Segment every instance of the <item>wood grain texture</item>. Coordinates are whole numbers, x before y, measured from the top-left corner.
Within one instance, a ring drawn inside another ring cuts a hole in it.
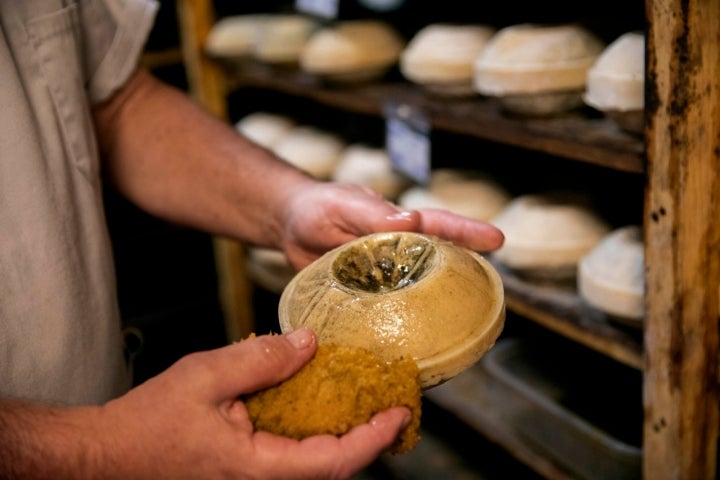
[[[530,149],[627,172],[644,173],[644,146],[641,138],[621,130],[609,119],[587,115],[579,111],[551,117],[517,117],[504,114],[496,100],[477,96],[453,99],[441,98],[407,82],[389,80],[351,85],[333,85],[299,70],[271,66],[249,61],[234,64],[226,64],[231,88],[262,88],[310,99],[324,105],[369,115],[383,115],[383,107],[388,102],[404,103],[419,109],[428,116],[432,128],[449,132],[476,137],[513,146]]]
[[[646,214],[647,323],[645,340],[646,362],[644,389],[645,424],[644,431],[644,477],[648,479],[715,479],[718,427],[718,308],[720,216],[719,200],[720,124],[720,0],[649,0],[646,4],[649,19],[646,94],[648,189],[645,208]]]

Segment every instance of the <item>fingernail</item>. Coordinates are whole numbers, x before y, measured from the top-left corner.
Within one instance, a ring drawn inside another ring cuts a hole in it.
[[[388,220],[393,220],[391,221],[400,220],[407,220],[411,218],[412,214],[412,212],[408,211],[401,211],[389,215],[385,218]]]
[[[401,428],[404,429],[408,427],[411,423],[412,419],[412,416],[410,415],[406,415],[403,419],[401,423]]]
[[[314,340],[314,336],[310,330],[306,328],[302,328],[289,333],[286,338],[293,346],[298,349],[302,349],[307,347],[311,345]]]

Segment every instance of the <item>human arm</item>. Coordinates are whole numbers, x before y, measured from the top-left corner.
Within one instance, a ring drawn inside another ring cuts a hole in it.
[[[348,478],[366,466],[394,442],[410,414],[406,408],[393,408],[380,413],[369,423],[358,426],[342,437],[326,435],[313,437],[300,441],[254,431],[240,396],[270,386],[290,376],[311,358],[317,346],[315,336],[307,330],[300,330],[294,335],[261,336],[219,349],[192,354],[183,358],[166,371],[101,407],[60,408],[0,399],[0,478],[145,479],[262,478],[267,479]]]
[[[163,84],[141,70],[112,98],[94,110],[100,144],[105,154],[108,175],[119,190],[142,208],[160,217],[258,245],[283,249],[294,266],[301,268],[329,249],[361,235],[388,230],[419,231],[439,236],[479,251],[492,251],[502,244],[503,236],[495,227],[441,210],[403,211],[364,186],[318,182],[241,136],[233,128],[204,111],[182,93]]]
[[[280,211],[292,189],[303,184],[314,184],[313,179],[279,159],[270,152],[239,135],[233,127],[209,114],[182,92],[158,80],[145,70],[139,69],[113,96],[93,109],[95,124],[105,175],[117,190],[142,209],[158,217],[215,234],[235,238],[255,244],[277,245],[283,228],[274,212]]]

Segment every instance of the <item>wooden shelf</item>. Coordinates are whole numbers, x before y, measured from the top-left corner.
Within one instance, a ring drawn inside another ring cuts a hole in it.
[[[247,88],[263,88],[309,99],[322,104],[350,111],[372,115],[383,115],[383,105],[388,101],[402,102],[420,108],[428,114],[434,128],[473,136],[516,146],[530,147],[550,153],[619,170],[637,173],[643,173],[642,148],[641,140],[619,130],[604,118],[586,118],[577,113],[561,117],[540,119],[520,119],[507,117],[501,113],[496,102],[486,99],[440,99],[409,83],[371,83],[360,85],[330,86],[296,69],[282,68],[249,61],[241,64],[224,66],[230,73],[230,89]],[[585,305],[574,289],[566,290],[540,286],[526,281],[499,267],[503,275],[508,309],[633,368],[642,369],[642,333],[626,329],[608,320],[607,316]]]
[[[309,99],[324,105],[370,115],[383,115],[383,107],[390,101],[414,106],[427,114],[432,128],[449,132],[468,135],[503,144],[535,150],[562,157],[633,173],[645,172],[643,139],[619,130],[611,121],[601,117],[591,117],[579,112],[548,118],[517,118],[503,114],[497,102],[479,96],[465,99],[451,99],[437,97],[414,85],[400,80],[352,85],[330,85],[297,69],[281,68],[249,61],[224,66],[228,74],[230,90],[241,88],[263,88]]]
[[[637,369],[643,369],[642,328],[620,323],[601,312],[586,305],[577,293],[575,288],[544,285],[527,281],[496,264],[495,266],[502,276],[505,289],[506,303],[508,309],[551,330],[597,351],[624,364]]]
[[[176,65],[183,65],[183,59],[180,48],[170,48],[165,50],[149,51],[144,52],[141,58],[141,65],[151,70],[153,69]]]
[[[331,86],[299,71],[249,63],[222,70],[203,55],[203,41],[213,22],[212,2],[205,0],[178,0],[186,64],[194,96],[213,113],[224,113],[227,92],[240,88],[254,88],[307,99],[321,105],[362,114],[383,116],[386,103],[403,103],[425,112],[434,130],[450,132],[642,176],[645,181],[643,211],[646,272],[646,317],[641,328],[625,329],[582,309],[576,296],[569,295],[558,300],[510,275],[505,277],[507,308],[628,365],[643,369],[643,479],[716,479],[720,415],[718,379],[718,300],[720,223],[707,221],[720,213],[717,191],[720,186],[720,151],[717,133],[720,127],[720,87],[718,83],[720,44],[718,34],[720,1],[644,0],[646,22],[645,131],[642,139],[623,132],[590,108],[553,118],[513,118],[504,114],[493,100],[482,98],[444,100],[404,81],[395,71],[382,82],[351,86]],[[548,479],[569,478],[566,472],[523,442],[520,436],[483,409],[470,406],[478,394],[477,386],[464,389],[458,377],[447,385],[458,392],[441,398],[442,389],[428,394]],[[600,23],[615,23],[609,17]]]

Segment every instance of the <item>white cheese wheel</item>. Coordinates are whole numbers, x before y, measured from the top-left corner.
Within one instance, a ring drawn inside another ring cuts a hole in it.
[[[238,131],[256,143],[266,148],[272,148],[279,140],[296,126],[294,120],[289,117],[284,115],[265,112],[255,112],[247,115],[237,122],[235,126]]]
[[[641,226],[631,225],[616,229],[609,233],[587,254],[579,261],[577,281],[578,293],[589,305],[605,313],[621,318],[642,320],[645,312],[644,301],[645,286],[644,271],[644,256]]]
[[[319,25],[317,21],[300,14],[269,14],[260,14],[233,15],[221,18],[212,27],[205,41],[205,52],[214,57],[229,59],[239,59],[252,58],[269,63],[277,63],[296,64],[306,42]]]
[[[599,57],[588,73],[587,89],[584,98],[589,105],[600,110],[616,110],[623,111],[644,109],[644,74],[645,40],[643,34],[630,32],[622,35],[609,45]]]
[[[490,221],[505,208],[511,199],[510,195],[499,183],[487,176],[477,172],[457,169],[436,169],[431,172],[430,183],[426,186],[418,185],[408,189],[402,193],[398,199],[398,204],[408,209],[441,208],[480,221]]]
[[[383,74],[396,63],[405,44],[401,36],[388,23],[377,20],[349,20],[341,21],[321,29],[311,36],[301,53],[300,62],[301,68],[310,73],[336,80],[367,80]]]
[[[384,148],[377,148],[361,144],[351,144],[343,151],[331,177],[333,181],[360,184],[369,186],[388,199],[394,199],[408,185],[408,181],[405,177],[394,170],[387,152]]]
[[[525,94],[551,91],[584,89],[588,71],[604,48],[602,41],[585,28],[574,24],[560,25],[547,25],[521,24],[503,28],[492,38],[475,62],[475,84],[479,92],[488,95]]]
[[[342,152],[346,146],[344,142],[339,136],[324,130],[308,125],[301,125],[294,128],[280,139],[272,149],[274,153],[284,160],[305,171],[317,179],[326,180],[330,178],[338,163]]]
[[[290,265],[284,253],[274,249],[254,247],[249,249],[246,264],[249,277],[257,284],[269,291],[277,294],[281,294],[283,290],[296,273],[295,269]]]
[[[630,32],[620,36],[604,50],[588,73],[587,84],[584,100],[586,104],[604,113],[609,117],[615,120],[621,127],[634,132],[642,132],[643,122],[644,97],[645,45],[645,39],[642,33]]]
[[[579,194],[548,194],[524,195],[514,198],[493,222],[505,234],[505,241],[502,247],[491,254],[495,260],[513,269],[533,275],[558,279],[572,279],[576,277],[577,264],[610,230],[609,225],[590,207],[588,199]]]
[[[246,15],[234,15],[221,18],[211,28],[206,38],[204,48],[210,56],[236,59],[250,57],[253,51],[258,32],[273,15],[267,14],[250,14]]]
[[[318,22],[306,16],[289,14],[283,15],[278,14],[273,16],[260,27],[257,31],[252,53],[257,60],[268,63],[279,64],[297,64],[304,46],[310,37],[319,27]]]
[[[458,88],[465,85],[465,91],[472,92],[473,88],[472,84],[475,61],[495,32],[495,28],[483,25],[432,24],[423,28],[416,33],[402,53],[400,59],[400,71],[406,78],[412,82],[431,87],[454,86]]]

